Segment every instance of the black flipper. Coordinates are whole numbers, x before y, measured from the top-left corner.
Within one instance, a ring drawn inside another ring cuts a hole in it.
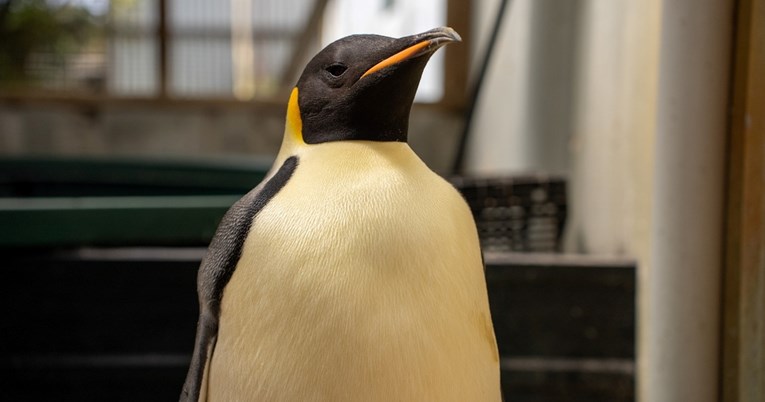
[[[204,371],[213,353],[217,338],[220,313],[220,305],[225,287],[232,275],[241,256],[242,248],[254,218],[290,179],[298,163],[297,157],[293,156],[285,161],[275,175],[252,190],[233,205],[224,216],[212,240],[198,272],[197,282],[200,311],[193,356],[180,398],[180,402],[199,402]]]

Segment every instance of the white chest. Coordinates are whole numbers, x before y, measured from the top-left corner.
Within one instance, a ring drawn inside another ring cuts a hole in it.
[[[209,395],[232,401],[245,394],[255,400],[345,401],[358,400],[499,400],[498,364],[477,237],[470,213],[457,192],[427,169],[405,144],[351,142],[316,145],[298,154],[299,162],[292,178],[255,219],[236,270],[224,292],[219,335],[209,374]]]

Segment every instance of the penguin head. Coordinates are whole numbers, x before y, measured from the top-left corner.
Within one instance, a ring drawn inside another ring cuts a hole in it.
[[[452,28],[438,28],[426,32],[397,39],[378,35],[354,35],[337,40],[322,50],[308,63],[292,93],[288,108],[287,126],[299,140],[307,144],[315,144],[333,141],[352,140],[393,141],[405,142],[407,137],[409,114],[422,73],[431,55],[443,45],[462,40]]]

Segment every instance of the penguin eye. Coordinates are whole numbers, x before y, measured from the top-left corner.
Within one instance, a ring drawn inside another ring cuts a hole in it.
[[[325,70],[329,72],[332,76],[337,77],[341,76],[347,69],[347,66],[344,65],[340,63],[335,63],[325,68]]]

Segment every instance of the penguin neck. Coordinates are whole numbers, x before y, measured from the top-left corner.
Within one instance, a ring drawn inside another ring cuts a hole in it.
[[[303,133],[303,123],[298,102],[298,95],[299,91],[296,86],[292,91],[288,104],[285,122],[285,126],[282,143],[273,166],[269,175],[273,174],[284,162],[289,157],[299,155],[309,148],[331,143],[336,144],[354,142],[364,142],[379,145],[381,149],[389,148],[384,145],[389,144],[394,149],[398,148],[401,144],[406,146],[404,148],[408,149],[406,142],[406,129],[403,134],[399,131],[393,135],[388,136],[362,130],[353,130],[359,132],[364,131],[365,134],[354,135],[350,134],[335,133],[335,139],[328,141],[323,141],[316,144],[309,144],[304,140]],[[375,145],[371,148],[378,148]]]
[[[396,142],[362,141],[335,141],[307,146],[298,153],[298,164],[304,172],[318,182],[327,184],[331,182],[336,183],[340,186],[357,186],[362,185],[383,186],[401,181],[403,177],[417,176],[423,172],[430,171],[406,143]]]

